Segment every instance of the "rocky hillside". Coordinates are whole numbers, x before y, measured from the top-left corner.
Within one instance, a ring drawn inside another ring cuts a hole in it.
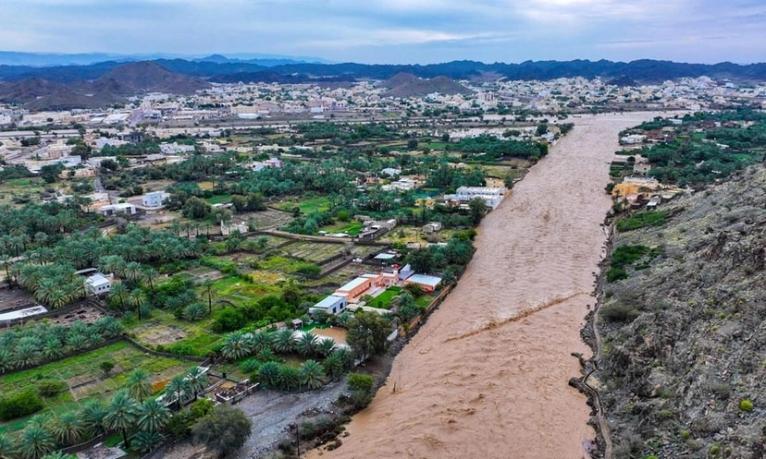
[[[439,76],[432,78],[420,78],[412,74],[406,73],[400,73],[383,82],[383,85],[388,89],[385,95],[393,97],[422,97],[434,93],[438,93],[446,95],[461,94],[467,94],[471,92],[469,89],[457,82],[445,76]]]
[[[740,173],[729,182],[661,205],[658,213],[635,216],[615,237],[604,302],[597,321],[602,340],[598,377],[602,400],[610,426],[616,458],[766,458],[766,201],[766,167],[757,166]]]
[[[7,83],[0,82],[0,102],[22,104],[26,108],[32,110],[63,110],[75,108],[98,108],[124,102],[127,97],[149,92],[164,92],[178,94],[189,94],[209,86],[207,82],[197,78],[172,72],[153,62],[136,62],[117,66],[95,80],[64,82],[55,82],[36,78],[24,79]]]

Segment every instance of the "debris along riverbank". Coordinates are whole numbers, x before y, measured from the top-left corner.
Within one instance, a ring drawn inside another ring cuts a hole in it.
[[[594,429],[596,433],[595,441],[597,445],[591,451],[591,459],[612,459],[614,455],[610,429],[606,413],[599,390],[601,385],[598,379],[598,362],[601,357],[603,339],[599,327],[599,311],[604,302],[604,287],[606,280],[606,268],[609,261],[605,255],[599,264],[599,270],[595,280],[593,296],[596,300],[593,307],[586,316],[585,326],[581,330],[582,340],[591,347],[592,356],[588,359],[584,358],[582,354],[576,353],[571,354],[577,358],[581,366],[582,376],[570,378],[569,385],[575,388],[588,397],[588,404],[591,408],[591,418],[588,422]],[[603,253],[607,254],[611,253],[614,237],[614,215],[610,212],[605,219],[603,226],[606,236]]]
[[[648,112],[577,117],[575,129],[563,139],[514,188],[514,193],[482,222],[476,244],[477,251],[460,283],[395,359],[391,374],[371,405],[353,418],[342,447],[322,454],[331,457],[453,457],[580,458],[588,454],[595,433],[587,424],[589,417],[585,396],[567,386],[567,381],[580,370],[572,351],[589,358],[589,349],[579,336],[588,307],[597,301],[592,295],[594,272],[603,256],[603,246],[606,236],[601,226],[612,201],[603,191],[608,180],[609,164],[617,147],[617,134],[623,129],[655,115]]]

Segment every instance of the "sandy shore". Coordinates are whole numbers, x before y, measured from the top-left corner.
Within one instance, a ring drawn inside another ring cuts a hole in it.
[[[576,117],[576,126],[514,189],[512,195],[482,222],[477,240],[477,252],[459,285],[395,360],[391,374],[368,409],[354,417],[342,447],[332,452],[312,451],[311,457],[364,458],[412,457],[423,458],[582,458],[595,433],[587,424],[589,412],[585,397],[567,385],[568,378],[579,374],[578,363],[571,352],[591,353],[579,335],[588,307],[596,303],[592,295],[594,274],[602,257],[605,234],[601,226],[612,200],[603,192],[608,179],[609,162],[617,148],[617,132],[654,116],[648,113],[632,113]]]

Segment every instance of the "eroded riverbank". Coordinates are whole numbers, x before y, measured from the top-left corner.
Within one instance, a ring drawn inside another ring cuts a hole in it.
[[[609,162],[617,148],[617,132],[653,116],[649,112],[576,118],[576,128],[554,147],[549,155],[529,172],[504,202],[481,223],[475,257],[457,287],[394,361],[393,371],[369,408],[355,417],[340,449],[323,453],[325,457],[416,457],[581,458],[595,433],[587,424],[589,412],[585,397],[566,384],[569,378],[579,374],[578,362],[570,353],[591,353],[579,336],[589,305],[594,305],[593,284],[606,236],[601,225],[612,201],[603,191],[608,179]]]

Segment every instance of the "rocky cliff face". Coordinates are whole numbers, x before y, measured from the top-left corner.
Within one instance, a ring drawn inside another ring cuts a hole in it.
[[[745,171],[729,182],[665,204],[660,209],[666,217],[660,226],[645,227],[617,234],[614,240],[615,251],[621,246],[655,248],[652,257],[630,264],[625,279],[606,284],[604,303],[599,311],[598,327],[602,337],[598,376],[601,396],[612,433],[615,458],[641,458],[655,456],[661,458],[766,458],[766,223],[766,168],[759,166]]]

